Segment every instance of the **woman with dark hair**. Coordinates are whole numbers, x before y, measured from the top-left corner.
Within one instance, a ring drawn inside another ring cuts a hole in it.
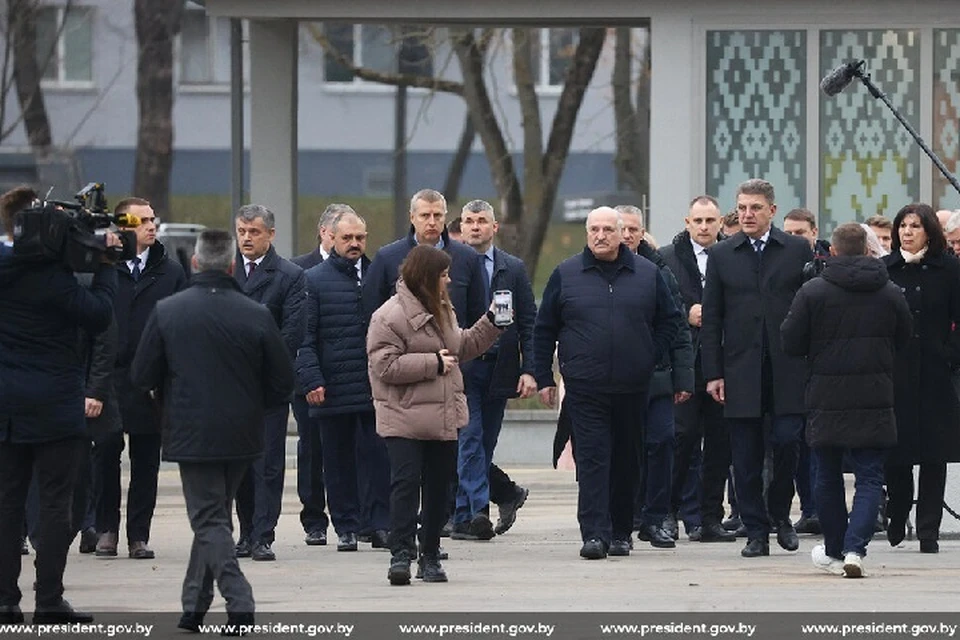
[[[392,556],[387,579],[394,585],[410,584],[410,564],[416,553],[417,508],[422,493],[422,522],[417,576],[427,582],[444,582],[448,579],[438,560],[440,530],[445,521],[448,484],[456,468],[458,429],[468,423],[468,410],[459,363],[480,356],[494,343],[502,330],[494,325],[492,311],[479,319],[470,329],[459,329],[447,289],[451,259],[447,253],[430,246],[420,245],[411,250],[401,266],[395,294],[373,314],[367,337],[368,369],[374,401],[378,434],[385,439],[391,466],[390,529],[388,541]]]
[[[960,262],[946,251],[946,241],[934,210],[927,204],[910,204],[900,209],[893,222],[892,252],[883,258],[892,281],[900,287],[912,312],[914,331],[907,347],[897,352],[894,382],[898,442],[888,458],[886,470],[888,527],[887,539],[895,547],[903,541],[914,494],[913,465],[919,465],[919,483],[916,501],[916,527],[921,553],[937,553],[946,479],[946,463],[960,461],[960,404],[951,382],[951,366],[960,362],[954,325],[960,322]]]

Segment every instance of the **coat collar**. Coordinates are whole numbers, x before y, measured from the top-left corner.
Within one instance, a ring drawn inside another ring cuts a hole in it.
[[[931,254],[928,252],[921,261],[921,264],[938,268],[942,268],[946,266],[948,258],[945,252],[937,254]],[[907,264],[899,250],[895,250],[883,258],[888,268],[901,268]]]
[[[449,251],[452,240],[450,238],[445,225],[441,232],[441,237],[443,244],[443,250],[450,252]],[[411,224],[408,231],[407,240],[411,248],[417,246],[417,242],[415,238],[415,227]]]
[[[213,270],[196,273],[191,277],[190,287],[218,288],[231,289],[238,292],[242,292],[241,288],[233,277],[225,272]]]
[[[399,303],[403,309],[405,317],[413,328],[418,331],[431,321],[434,317],[423,305],[407,286],[401,277],[396,284],[396,293]]]
[[[781,246],[786,244],[787,234],[775,226],[771,225],[768,238],[768,244],[777,244]],[[752,239],[742,231],[739,231],[730,238],[736,247],[747,245],[753,250]]]
[[[625,268],[631,271],[635,271],[635,262],[633,259],[633,254],[627,246],[621,243],[617,258],[614,262],[617,266],[618,271]],[[601,265],[589,247],[585,246],[581,255],[582,263],[582,270],[585,271],[593,268],[600,269]]]

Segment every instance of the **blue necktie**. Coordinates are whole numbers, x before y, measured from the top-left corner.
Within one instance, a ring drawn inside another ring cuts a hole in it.
[[[131,271],[131,275],[135,281],[138,281],[141,275],[141,271],[140,266],[141,259],[137,256],[132,259],[134,265]]]
[[[482,273],[485,290],[485,299],[488,306],[492,301],[491,277],[486,267],[488,256],[484,254],[479,255],[480,261],[480,266]]]
[[[763,253],[764,245],[764,241],[761,239],[755,239],[753,242],[754,250],[759,254]]]

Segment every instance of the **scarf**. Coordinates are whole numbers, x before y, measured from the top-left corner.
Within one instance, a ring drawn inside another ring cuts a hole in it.
[[[926,254],[929,246],[925,246],[919,251],[915,253],[911,253],[905,250],[901,246],[900,252],[904,260],[908,264],[914,264],[918,263],[923,259]]]

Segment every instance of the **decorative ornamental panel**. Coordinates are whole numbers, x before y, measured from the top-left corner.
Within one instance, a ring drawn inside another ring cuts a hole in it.
[[[776,188],[778,208],[784,212],[804,204],[806,177],[805,139],[806,135],[806,31],[793,31],[710,31],[707,35],[707,87],[706,142],[707,192],[719,198],[723,214],[734,209],[737,185],[750,178],[764,178]]]
[[[833,97],[820,96],[820,159],[821,179],[820,230],[826,236],[838,224],[882,214],[892,218],[903,205],[918,200],[920,191],[918,168],[920,150],[911,136],[882,102],[872,96],[857,79],[846,90]],[[823,76],[843,62],[863,58],[872,80],[911,124],[919,131],[919,102],[920,38],[915,30],[870,30],[836,31],[821,31],[820,68]]]
[[[933,136],[931,147],[944,163],[950,172],[956,176],[960,162],[960,29],[934,30],[934,76],[933,89],[934,93]],[[933,205],[935,209],[960,209],[960,195],[935,166],[933,172]]]

